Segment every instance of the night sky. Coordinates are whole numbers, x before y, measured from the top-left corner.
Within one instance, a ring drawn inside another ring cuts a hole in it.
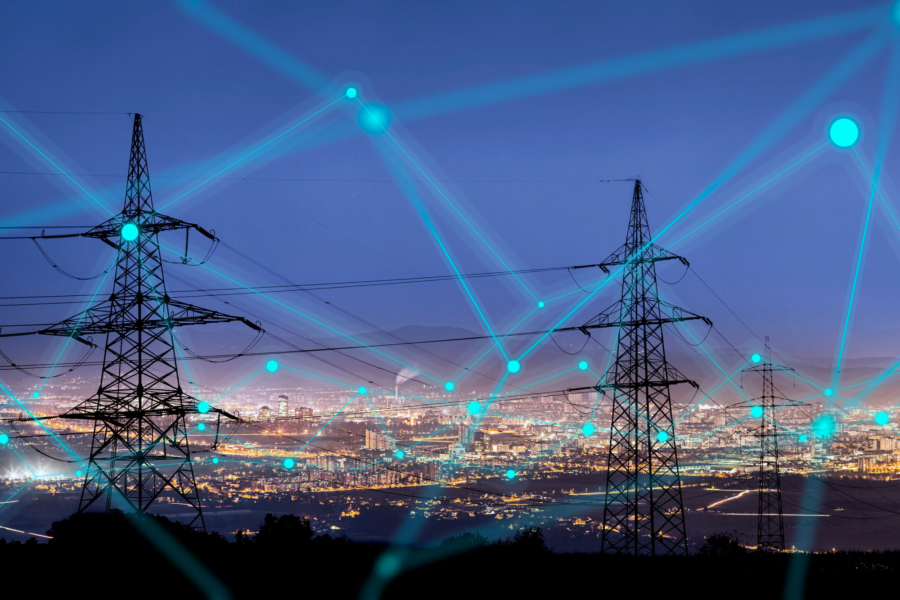
[[[771,336],[780,357],[833,369],[858,261],[861,265],[845,354],[852,359],[900,355],[900,324],[893,317],[900,281],[900,230],[876,194],[861,261],[859,251],[872,189],[866,173],[884,155],[879,188],[895,216],[900,217],[893,174],[900,158],[892,125],[897,109],[895,39],[888,3],[828,0],[817,2],[418,2],[18,3],[5,5],[0,23],[0,110],[117,113],[113,114],[0,113],[4,118],[114,213],[122,206],[133,112],[143,116],[156,207],[185,194],[163,212],[214,230],[221,239],[294,283],[313,283],[454,273],[421,217],[420,202],[462,272],[477,272],[512,270],[597,263],[624,242],[632,183],[599,181],[641,176],[653,233],[692,207],[658,242],[687,257],[695,271],[755,333]],[[0,226],[95,225],[109,215],[0,122]],[[461,284],[447,283],[322,292],[322,297],[389,332],[409,325],[487,331]],[[30,241],[3,242],[3,296],[93,293],[99,280],[79,282],[56,274]],[[677,285],[660,284],[664,298],[707,317],[743,352],[757,351],[761,344],[691,272]],[[473,282],[471,289],[494,331],[505,332],[534,309],[534,298],[510,277]],[[57,264],[77,275],[94,275],[113,261],[114,252],[94,240],[45,242]],[[332,344],[335,335],[259,299],[243,297],[228,309],[263,315],[266,327],[280,326]],[[276,285],[284,282],[222,247],[208,266],[246,285]],[[290,295],[282,300],[350,335],[366,335],[374,329],[309,297]],[[390,137],[366,133],[358,123],[359,102],[340,97],[352,84],[364,103],[381,105],[391,112]],[[1,324],[57,322],[80,310],[75,304],[39,308],[2,308]],[[578,288],[568,273],[523,277],[535,297],[547,300]],[[53,361],[63,341],[44,338],[41,344],[5,341],[3,350],[18,360]],[[533,314],[524,330],[554,325],[586,296],[580,291]],[[854,118],[862,131],[854,152],[828,143],[828,127],[838,117]],[[562,325],[579,325],[618,298],[618,281],[597,294]],[[185,192],[335,100],[328,109],[194,192]],[[202,269],[170,266],[168,271],[202,288],[234,285]],[[812,155],[682,242],[683,235],[815,150]],[[707,349],[728,371],[742,364],[723,339],[713,335]],[[397,144],[432,178],[446,199],[425,181]],[[406,348],[393,353],[418,367],[421,354]],[[601,77],[573,70],[582,65],[607,65]],[[683,270],[667,265],[659,275],[674,283]],[[456,377],[452,367],[433,366],[438,378]],[[577,271],[581,286],[593,282],[591,271]],[[196,239],[190,254],[201,257],[207,247]],[[795,41],[776,43],[790,24]],[[521,352],[528,340],[516,339],[509,352]],[[686,52],[692,43],[727,39]]]

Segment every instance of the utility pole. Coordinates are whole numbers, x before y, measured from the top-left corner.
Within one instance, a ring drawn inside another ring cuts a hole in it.
[[[618,329],[615,363],[606,381],[601,380],[594,389],[605,394],[604,388],[613,391],[602,550],[620,554],[687,555],[688,548],[670,392],[670,386],[683,383],[699,387],[667,362],[663,331],[664,325],[700,319],[711,326],[708,319],[669,304],[658,298],[656,263],[674,259],[689,267],[687,260],[652,243],[640,179],[635,181],[626,242],[598,266],[605,271],[610,267],[622,267],[621,298],[586,324],[584,330],[595,327],[614,327]]]
[[[159,239],[159,233],[193,229],[216,244],[218,238],[202,227],[160,214],[154,210],[141,115],[135,113],[124,207],[121,213],[86,232],[39,238],[84,237],[100,240],[116,250],[115,280],[109,297],[61,323],[29,333],[67,337],[94,347],[89,335],[106,335],[100,384],[97,393],[56,418],[93,421],[93,437],[78,512],[84,512],[103,498],[108,512],[115,492],[138,514],[146,513],[154,502],[165,495],[173,495],[190,506],[192,513],[188,526],[206,529],[189,446],[187,415],[212,412],[235,418],[184,392],[176,360],[174,328],[189,325],[241,322],[260,333],[262,328],[242,317],[235,317],[174,300],[167,295]],[[3,337],[29,334],[10,334]]]
[[[750,410],[756,410],[761,420],[757,436],[760,442],[758,489],[758,510],[757,547],[760,552],[783,551],[785,548],[782,497],[779,462],[778,437],[778,428],[773,414],[777,407],[776,400],[786,400],[775,395],[775,391],[769,337],[765,337],[765,358],[762,364],[749,368],[744,371],[761,373],[763,380],[762,395],[758,398],[759,404]],[[789,367],[778,366],[781,370],[792,371]],[[755,354],[754,360],[760,358]]]

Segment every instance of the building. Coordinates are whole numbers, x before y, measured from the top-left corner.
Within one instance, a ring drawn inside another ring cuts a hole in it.
[[[259,412],[259,421],[269,421],[271,418],[271,411],[269,406],[261,406]]]
[[[280,418],[286,418],[288,415],[288,397],[285,395],[278,395],[278,409],[277,416]]]
[[[366,432],[366,437],[365,446],[367,450],[386,451],[392,450],[393,446],[389,437],[387,434],[375,431],[371,431],[367,429]]]

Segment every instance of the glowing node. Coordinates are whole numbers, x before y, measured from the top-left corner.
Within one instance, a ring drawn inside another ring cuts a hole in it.
[[[124,225],[121,231],[121,235],[123,239],[130,242],[136,240],[139,234],[138,226],[132,223],[127,223],[129,224]]]
[[[808,440],[807,435],[804,434],[799,437],[799,441],[802,443],[804,443]]]
[[[763,410],[761,406],[753,406],[751,409],[751,416],[755,418],[760,418],[763,414]]]
[[[83,473],[81,472],[83,471],[79,470],[75,472],[77,477],[81,477]]]
[[[813,430],[816,435],[823,438],[828,437],[833,434],[836,428],[836,422],[833,416],[829,415],[821,415],[813,424]]]
[[[9,438],[7,434],[0,434],[0,444],[7,444],[9,440]]]
[[[210,410],[210,406],[208,402],[204,401],[198,404],[198,411],[202,413],[206,413]]]
[[[508,362],[507,368],[510,373],[515,373],[519,371],[521,367],[520,363],[515,360],[513,360]]]
[[[447,382],[444,387],[448,391],[452,391],[454,388],[455,387],[453,382]]]
[[[891,9],[891,22],[896,26],[900,26],[900,1],[895,1]]]
[[[219,460],[218,457],[214,457],[212,460],[212,461],[214,464],[218,464]]]
[[[884,412],[880,412],[876,414],[875,419],[876,423],[880,425],[887,425],[889,421],[889,417],[888,413]]]
[[[753,354],[752,357],[751,356],[753,362],[756,363],[760,362],[761,358],[762,357],[758,354]]]
[[[660,443],[663,443],[667,441],[669,437],[668,433],[664,431],[659,431],[657,438]]]
[[[204,423],[199,423],[197,427],[198,429],[198,430],[202,431],[205,430],[206,426]]]
[[[541,301],[539,302],[538,303],[538,308],[543,308],[545,305],[546,304],[542,301]]]
[[[294,467],[295,463],[293,459],[290,458],[286,458],[284,462],[284,466],[289,469]]]
[[[473,401],[469,403],[468,408],[468,412],[473,415],[478,414],[481,410],[481,406],[477,401]]]
[[[399,450],[396,452],[396,456],[399,460],[400,459],[404,458],[405,453],[401,450]]]
[[[516,474],[515,471],[511,469],[506,472],[506,475],[508,479],[514,479]]]
[[[824,395],[826,396],[830,396],[834,393],[833,392],[830,388],[824,390]]]
[[[349,98],[356,98],[357,94],[357,89],[353,87],[349,87],[346,91],[346,96]]]
[[[588,436],[592,435],[595,431],[595,429],[593,425],[589,423],[588,423],[583,426],[582,430],[584,434],[584,435]]]
[[[381,556],[376,564],[375,569],[382,578],[388,579],[394,577],[400,569],[400,560],[395,554],[385,554]]]
[[[840,147],[850,147],[859,139],[859,127],[855,122],[847,118],[841,118],[832,123],[829,132],[830,139],[836,145]]]
[[[578,366],[580,370],[587,370],[588,368],[588,363],[585,361],[581,361]]]
[[[378,104],[368,104],[359,110],[357,117],[358,123],[362,129],[368,133],[377,135],[385,132],[390,124],[392,117],[390,112],[385,106]]]
[[[358,391],[360,393],[358,394],[364,395],[367,393],[367,389],[364,387],[360,387]]]
[[[270,372],[276,372],[279,366],[278,363],[274,360],[269,360],[266,364],[266,369]]]
[[[33,399],[38,399],[40,396],[39,391],[38,393],[37,391],[33,393],[32,396]]]

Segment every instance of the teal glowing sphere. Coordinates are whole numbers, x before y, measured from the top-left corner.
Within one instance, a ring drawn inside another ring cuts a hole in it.
[[[762,357],[758,354],[753,354],[752,357],[751,356],[753,362],[756,363],[760,362],[761,358]]]
[[[824,390],[824,395],[826,396],[830,396],[834,393],[833,392],[830,388]]]
[[[276,372],[279,366],[278,363],[274,360],[269,360],[266,364],[266,369],[270,372]]]
[[[379,104],[369,104],[361,108],[357,116],[358,123],[362,129],[368,133],[376,135],[384,133],[387,129],[391,122],[392,118],[390,111],[384,106]]]
[[[289,469],[294,467],[295,463],[293,459],[289,458],[288,458],[284,460],[284,466]]]
[[[473,415],[478,414],[481,410],[481,406],[477,401],[473,401],[469,403],[468,408],[468,412]]]
[[[367,389],[365,387],[361,387],[358,389],[358,393],[362,395],[364,395],[367,393]]]
[[[664,431],[659,431],[657,438],[660,443],[663,443],[667,441],[669,437],[668,433]]]
[[[210,406],[208,402],[204,401],[199,403],[197,408],[200,413],[206,413],[210,410]]]
[[[506,475],[508,479],[512,479],[514,478],[516,474],[514,470],[510,469],[511,470],[507,470]]]
[[[37,391],[33,393],[32,396],[33,399],[38,399],[40,396],[39,391],[38,393]]]
[[[799,440],[802,443],[804,443],[808,440],[807,435],[803,434],[805,435],[800,435]]]
[[[519,371],[521,367],[520,363],[515,360],[513,360],[508,362],[507,368],[510,373],[515,373]]]
[[[595,429],[593,425],[589,423],[586,423],[582,428],[584,435],[588,436],[592,435],[595,431]]]
[[[206,429],[206,425],[203,423],[199,423],[197,427],[198,430],[202,431]]]
[[[453,382],[447,382],[444,387],[448,391],[452,391],[454,388],[455,387]]]
[[[83,471],[79,470],[75,472],[77,477],[81,477],[83,473],[81,472]]]
[[[396,453],[396,457],[399,459],[405,458],[404,457],[405,455],[403,451],[402,450],[398,450]]]
[[[833,416],[829,415],[821,415],[813,424],[813,432],[819,437],[824,438],[829,437],[836,431],[836,422]]]
[[[829,134],[831,141],[836,145],[840,147],[850,147],[859,139],[859,127],[855,122],[847,118],[842,118],[835,121],[830,127]]]
[[[541,301],[539,302],[538,303],[538,308],[543,308],[545,305],[546,304],[542,301]]]
[[[6,444],[9,442],[9,438],[7,434],[0,434],[0,444]]]
[[[755,418],[760,418],[763,414],[763,410],[761,406],[753,406],[751,409],[751,416]]]
[[[353,87],[349,87],[346,91],[346,96],[349,98],[356,98],[358,93],[357,89]]]
[[[218,457],[214,457],[212,460],[212,461],[214,464],[218,464],[219,460],[219,458]]]
[[[887,425],[889,421],[889,417],[888,413],[884,412],[880,412],[876,414],[875,419],[876,423],[880,425]]]
[[[587,370],[588,368],[588,363],[585,361],[581,361],[578,366],[580,370]]]
[[[132,223],[127,223],[129,224],[124,225],[121,231],[121,235],[123,239],[129,242],[136,240],[138,238],[139,232],[138,226]]]

